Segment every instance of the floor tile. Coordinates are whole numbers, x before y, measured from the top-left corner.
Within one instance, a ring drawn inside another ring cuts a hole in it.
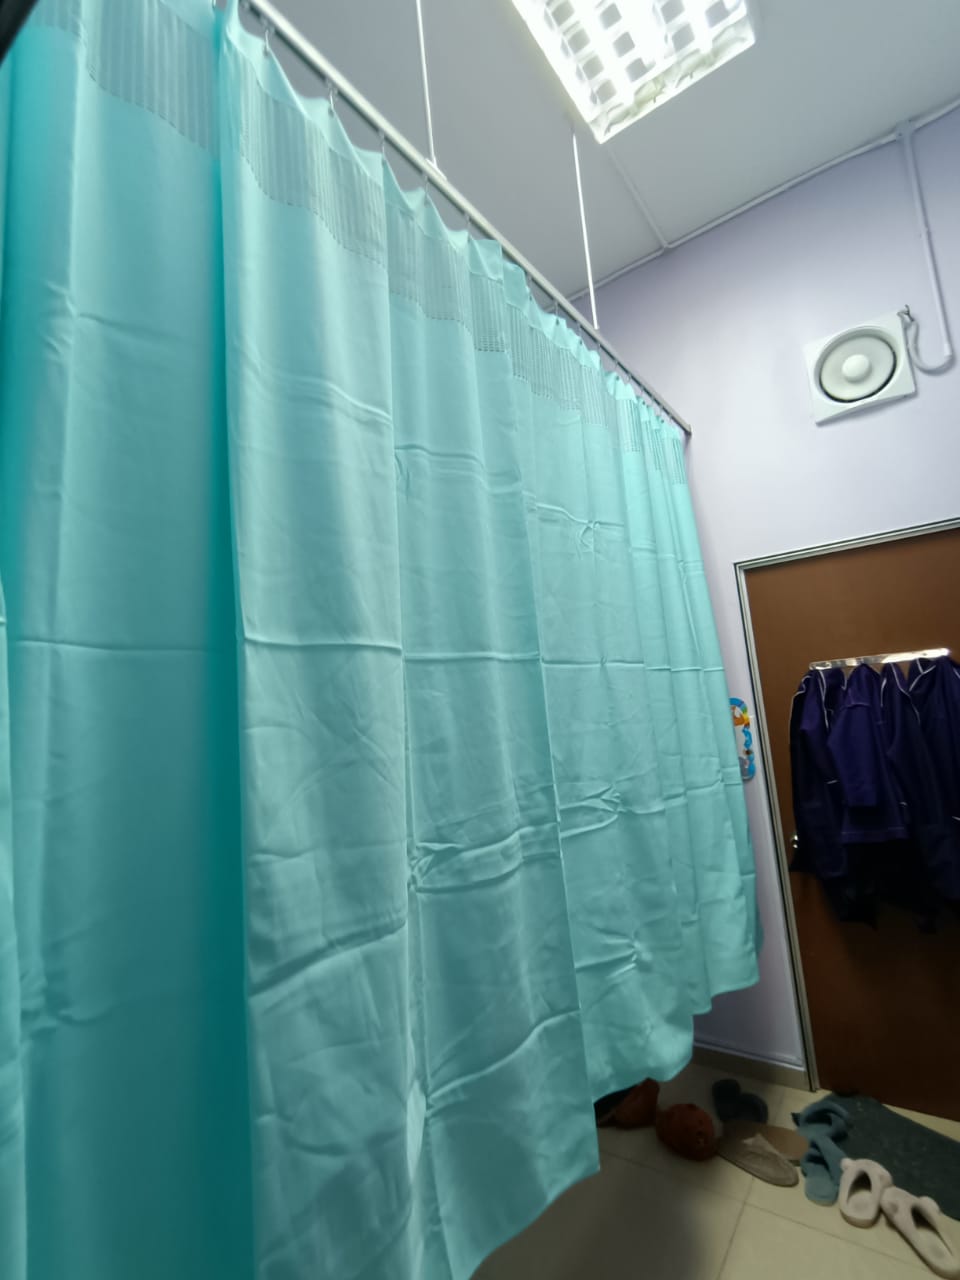
[[[655,1170],[615,1159],[606,1159],[601,1173],[568,1191],[535,1224],[497,1252],[477,1272],[474,1280],[634,1280],[716,1280],[743,1207],[741,1203],[673,1178]]]
[[[747,1197],[748,1206],[759,1209],[852,1245],[896,1260],[908,1265],[921,1265],[914,1252],[899,1233],[881,1218],[873,1228],[865,1229],[852,1226],[845,1221],[836,1206],[827,1207],[815,1204],[805,1197],[802,1175],[800,1184],[792,1188],[781,1188],[755,1179]]]
[[[813,1277],[823,1277],[827,1280],[916,1280],[920,1274],[931,1275],[919,1262],[905,1262],[767,1212],[748,1203],[738,1224],[727,1258],[720,1275],[721,1280],[809,1280]]]
[[[677,1155],[659,1141],[653,1128],[634,1130],[603,1129],[599,1131],[599,1142],[602,1155],[638,1164],[708,1191],[724,1195],[743,1202],[746,1198],[753,1180],[750,1174],[719,1157],[699,1162],[686,1159]]]
[[[658,1140],[653,1128],[630,1130],[604,1128],[599,1131],[599,1144],[603,1153],[662,1171],[668,1175],[711,1191],[743,1201],[748,1193],[752,1179],[749,1174],[720,1158],[699,1162],[687,1160],[675,1154]],[[659,1105],[665,1107],[681,1102],[692,1102],[710,1113],[717,1124],[718,1136],[723,1127],[716,1121],[711,1092],[714,1081],[723,1077],[723,1073],[691,1063],[678,1077],[661,1086]],[[764,1098],[771,1115],[780,1108],[783,1086],[756,1081],[741,1077],[740,1082],[744,1091],[755,1093]]]

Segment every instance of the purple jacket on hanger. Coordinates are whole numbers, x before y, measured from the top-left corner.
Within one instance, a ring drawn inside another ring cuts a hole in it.
[[[790,738],[793,802],[797,839],[796,853],[791,865],[793,870],[813,873],[823,880],[844,875],[847,868],[847,857],[841,840],[842,799],[833,761],[828,748],[828,735],[835,704],[844,683],[843,672],[836,668],[808,671],[793,698],[790,725]]]
[[[906,802],[910,835],[919,851],[932,890],[950,901],[960,901],[960,824],[953,820],[947,810],[916,705],[908,689],[908,682],[898,666],[892,665],[884,670],[881,680],[882,721],[888,760]],[[913,874],[912,868],[904,868],[907,875]]]
[[[842,793],[844,808],[841,837],[844,843],[876,843],[905,839],[909,833],[905,799],[888,762],[882,724],[881,677],[871,666],[861,665],[856,667],[848,679],[829,733],[828,745]]]
[[[909,672],[909,690],[916,705],[932,763],[948,812],[960,831],[960,665],[947,656],[934,659],[920,659],[911,664]]]

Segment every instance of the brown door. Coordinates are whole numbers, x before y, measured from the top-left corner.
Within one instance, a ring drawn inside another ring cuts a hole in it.
[[[922,933],[909,915],[882,907],[877,927],[837,922],[827,905],[818,880],[795,872],[789,876],[820,1083],[827,1088],[865,1093],[889,1103],[960,1120],[960,915],[944,914],[936,933]],[[925,534],[746,570],[745,577],[783,832],[788,843],[794,831],[788,728],[792,696],[811,661],[944,646],[960,657],[960,529]]]

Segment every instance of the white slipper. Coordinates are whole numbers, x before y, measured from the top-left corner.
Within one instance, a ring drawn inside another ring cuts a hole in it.
[[[868,1229],[876,1222],[880,1214],[882,1193],[893,1185],[892,1175],[882,1166],[873,1160],[844,1158],[841,1163],[842,1172],[838,1196],[838,1206],[843,1217],[849,1224]]]
[[[917,1197],[897,1187],[889,1187],[881,1194],[881,1209],[889,1221],[904,1237],[930,1269],[945,1280],[957,1280],[960,1276],[960,1257],[945,1234],[942,1224],[944,1220],[936,1203],[930,1197]]]

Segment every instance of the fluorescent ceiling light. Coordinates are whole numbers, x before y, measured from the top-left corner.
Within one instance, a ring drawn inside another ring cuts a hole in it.
[[[746,0],[512,0],[582,115],[601,143],[737,54],[753,45],[755,38]]]

